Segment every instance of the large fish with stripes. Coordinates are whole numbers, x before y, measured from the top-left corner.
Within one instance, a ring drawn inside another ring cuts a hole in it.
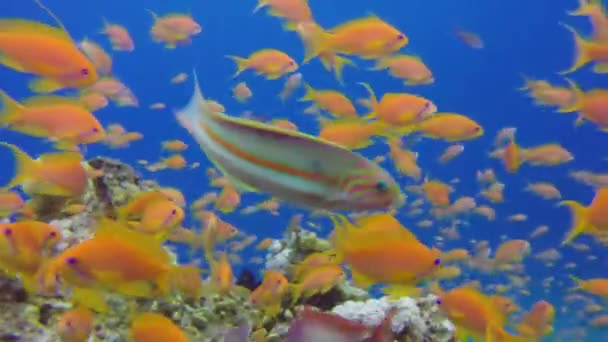
[[[188,130],[214,165],[240,189],[267,193],[287,203],[312,209],[359,211],[391,208],[399,202],[401,195],[398,185],[388,172],[370,160],[341,146],[304,133],[282,129],[251,120],[231,117],[223,113],[214,112],[203,97],[195,72],[194,79],[194,91],[188,104],[176,113],[176,117],[182,126]]]

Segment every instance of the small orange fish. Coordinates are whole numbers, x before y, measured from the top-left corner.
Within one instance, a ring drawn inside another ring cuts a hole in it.
[[[135,48],[133,40],[130,35],[126,28],[120,25],[108,22],[104,18],[104,26],[101,32],[106,35],[107,35],[110,40],[113,49],[119,51],[134,51]]]
[[[263,8],[268,7],[268,14],[287,20],[287,24],[283,26],[289,30],[293,30],[298,24],[312,22],[313,18],[312,13],[307,0],[258,0],[258,3],[254,10],[254,13]]]
[[[163,16],[159,16],[155,13],[149,10],[154,20],[150,33],[155,42],[161,42],[165,43],[165,47],[171,49],[181,45],[189,45],[192,37],[202,32],[201,26],[193,19],[191,15],[185,14],[173,13]]]
[[[61,315],[57,321],[56,326],[57,335],[59,336],[62,342],[87,342],[93,329],[94,317],[93,313],[88,309],[84,307],[78,307],[67,311]]]
[[[83,159],[79,153],[71,152],[56,152],[43,154],[36,160],[33,159],[23,151],[14,145],[0,142],[0,146],[4,146],[11,150],[16,160],[15,172],[15,176],[5,187],[0,189],[8,189],[20,185],[23,191],[28,194],[35,194],[68,197],[77,197],[82,195],[86,190],[88,182],[88,175],[82,163]]]
[[[343,269],[339,265],[335,265],[327,265],[315,267],[305,274],[299,282],[290,285],[290,290],[292,299],[292,303],[295,303],[302,298],[306,299],[316,294],[324,294],[330,290],[339,283],[344,280],[346,275]]]
[[[85,38],[78,45],[94,65],[97,71],[102,75],[110,75],[112,71],[112,59],[108,53],[100,46],[96,43],[90,40]]]
[[[383,57],[377,60],[375,66],[370,70],[382,70],[387,69],[392,76],[403,80],[406,85],[426,85],[431,84],[435,81],[431,71],[420,58],[416,56],[398,54],[395,55]]]
[[[385,93],[379,102],[373,90],[367,83],[359,83],[365,87],[369,94],[369,99],[360,100],[359,102],[370,109],[370,113],[364,117],[368,119],[373,118],[377,118],[391,126],[402,127],[415,124],[424,121],[430,117],[437,111],[437,107],[430,101],[419,96],[405,93]]]
[[[555,315],[555,309],[552,304],[546,301],[538,301],[533,306],[529,312],[524,316],[516,327],[516,331],[522,336],[530,338],[539,339],[551,334],[553,331],[553,322]]]
[[[299,101],[312,101],[316,107],[327,112],[335,117],[344,119],[349,118],[357,118],[357,110],[349,99],[341,93],[335,90],[326,89],[320,90],[315,90],[309,84],[304,84],[306,91],[305,95]]]
[[[211,269],[210,279],[210,283],[218,293],[225,294],[233,288],[234,284],[234,277],[232,268],[228,259],[228,255],[225,253],[220,254],[219,260],[215,260],[211,255],[211,252],[205,252],[206,257]]]
[[[275,49],[263,49],[251,54],[248,58],[244,58],[236,56],[226,56],[237,63],[237,70],[233,77],[235,77],[244,71],[250,69],[254,70],[257,74],[262,75],[271,80],[277,79],[286,74],[294,72],[298,69],[298,64],[290,56],[283,52]]]
[[[436,139],[442,139],[449,142],[454,142],[468,140],[477,138],[484,134],[484,130],[478,123],[464,115],[455,113],[445,113],[436,113],[428,119],[420,122],[412,126],[412,131],[421,133],[423,136]]]
[[[373,144],[372,137],[386,135],[386,125],[377,121],[369,121],[348,119],[336,120],[331,120],[320,118],[321,129],[318,135],[319,138],[332,142],[352,150],[365,148]]]
[[[190,340],[187,336],[178,326],[165,316],[154,312],[146,312],[138,315],[132,322],[129,332],[130,337],[135,342],[149,342],[158,341],[187,342]]]
[[[417,164],[418,153],[409,150],[403,147],[401,139],[397,139],[393,138],[388,140],[389,149],[389,155],[398,171],[404,175],[408,176],[416,181],[420,180],[422,176],[422,170]]]
[[[89,144],[99,142],[104,138],[106,133],[100,122],[76,99],[57,96],[43,96],[33,97],[19,103],[10,97],[4,92],[0,90],[0,100],[2,107],[0,114],[0,125],[8,126],[10,130],[37,137],[46,138],[56,143],[59,148],[71,149],[80,144]]]
[[[249,100],[253,95],[252,91],[251,90],[247,85],[245,82],[239,82],[233,89],[233,96],[237,101],[241,102],[245,102]]]
[[[264,277],[261,284],[251,293],[249,298],[252,303],[262,309],[267,316],[273,317],[277,315],[281,308],[281,304],[283,299],[289,290],[287,278],[282,274],[276,271],[268,270],[264,273]]]
[[[327,51],[349,55],[356,55],[363,58],[380,58],[391,54],[399,50],[406,45],[409,41],[405,34],[375,15],[352,20],[326,31],[316,24],[308,25],[299,25],[300,31],[303,36],[306,47],[305,61],[308,61],[322,53]],[[309,32],[302,32],[305,30]]]
[[[459,39],[468,46],[474,49],[480,49],[484,48],[484,43],[483,41],[479,35],[473,32],[465,31],[459,28],[458,28],[456,29],[455,29],[454,33],[458,39]]]

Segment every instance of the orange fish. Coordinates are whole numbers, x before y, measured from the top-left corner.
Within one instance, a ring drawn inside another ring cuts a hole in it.
[[[23,151],[14,145],[0,142],[0,146],[4,146],[10,149],[16,159],[15,176],[3,189],[8,189],[20,185],[23,191],[28,194],[50,195],[53,196],[74,197],[81,196],[86,190],[88,182],[87,172],[82,163],[82,157],[79,153],[71,152],[56,152],[43,154],[36,160],[33,159]]]
[[[126,28],[120,25],[108,22],[104,18],[104,26],[101,32],[106,35],[107,35],[110,40],[113,49],[119,51],[127,51],[129,52],[135,49],[133,40],[130,35]]]
[[[73,287],[74,296],[76,301],[83,305],[104,313],[108,308],[101,295],[100,290],[108,290],[135,297],[151,297],[159,295],[167,295],[170,289],[169,284],[170,275],[173,268],[172,258],[162,246],[162,242],[145,234],[131,230],[119,222],[103,219],[97,223],[96,233],[92,239],[84,241],[65,250],[59,255],[53,259],[49,268],[49,276],[56,275],[66,284]]]
[[[481,49],[485,46],[484,45],[483,41],[479,35],[473,32],[464,31],[464,30],[457,28],[454,32],[454,33],[458,39],[459,39],[463,42],[468,46],[475,49]]]
[[[468,341],[470,336],[474,338],[485,338],[486,341],[507,341],[512,342],[527,341],[524,339],[510,334],[503,329],[506,323],[506,315],[499,309],[491,298],[473,287],[458,287],[447,292],[439,290],[440,298],[438,302],[440,308],[457,327],[456,332],[457,340]]]
[[[608,43],[608,19],[605,7],[602,1],[596,0],[579,0],[579,8],[573,11],[567,13],[573,16],[587,16],[593,29],[592,41],[600,43]]]
[[[58,229],[46,223],[34,221],[23,221],[16,223],[10,223],[0,224],[0,268],[12,274],[17,274],[21,275],[26,289],[31,292],[35,291],[34,277],[41,266],[45,256],[47,256],[51,249],[61,238],[61,234]]]
[[[518,144],[515,141],[514,136],[508,144],[504,149],[502,156],[502,161],[504,165],[506,170],[510,173],[514,173],[518,170],[521,165],[523,161],[522,151]]]
[[[104,95],[100,93],[89,91],[82,91],[79,97],[79,101],[84,105],[84,107],[91,111],[95,111],[106,107],[109,103],[108,98]]]
[[[454,142],[473,139],[480,137],[484,132],[483,128],[478,123],[464,115],[445,112],[447,113],[436,113],[428,119],[411,126],[412,127],[411,131],[421,133],[423,136],[435,139],[441,139],[450,142]],[[406,133],[408,130],[406,127]]]
[[[0,54],[3,56],[0,63],[15,70],[34,74],[42,77],[29,84],[30,89],[36,92],[52,92],[64,88],[81,88],[86,87],[94,83],[98,77],[95,67],[78,48],[64,27],[55,27],[43,23],[21,19],[1,19],[0,24]]]
[[[581,290],[593,295],[603,297],[608,297],[608,278],[595,278],[583,280],[573,276],[569,276],[576,284],[572,290]]]
[[[418,153],[409,150],[403,147],[401,139],[394,138],[388,140],[389,149],[389,155],[398,171],[404,175],[408,176],[416,181],[420,180],[422,176],[422,170],[417,164]]]
[[[453,190],[453,188],[447,184],[437,180],[430,180],[426,179],[422,185],[420,186],[424,194],[429,202],[434,206],[445,207],[450,205],[449,195]]]
[[[290,286],[290,290],[292,299],[292,303],[296,303],[301,298],[306,299],[316,294],[323,294],[327,292],[344,280],[346,275],[342,268],[338,265],[331,264],[316,267],[305,273],[298,283],[292,284]]]
[[[324,52],[331,52],[349,55],[356,55],[363,58],[380,58],[391,54],[399,50],[406,45],[409,41],[405,34],[375,15],[352,20],[326,31],[316,24],[306,27],[300,26],[300,30],[309,30],[304,38],[306,48],[305,61],[308,61]]]
[[[545,336],[550,335],[553,331],[553,322],[555,314],[555,308],[548,302],[542,300],[535,303],[530,311],[524,316],[516,327],[517,332],[521,335],[529,338],[540,339]]]
[[[232,185],[228,185],[223,187],[215,202],[215,208],[223,213],[228,213],[233,212],[240,203],[241,199],[240,195],[236,189]]]
[[[254,10],[254,13],[263,8],[268,7],[268,13],[273,16],[284,19],[288,22],[284,27],[289,30],[293,30],[296,28],[297,24],[313,22],[313,16],[307,0],[258,0],[258,3]]]
[[[165,341],[180,342],[187,342],[190,340],[187,336],[178,326],[165,316],[154,312],[146,312],[138,315],[132,322],[129,332],[130,338],[135,342],[161,342]]]
[[[412,125],[425,120],[432,116],[437,111],[437,107],[430,101],[424,98],[415,95],[404,93],[385,93],[379,102],[372,88],[367,83],[360,83],[368,92],[370,96],[369,99],[362,100],[359,102],[369,108],[371,112],[365,118],[376,118],[392,126],[405,126]]]
[[[193,19],[191,15],[185,14],[174,13],[163,16],[159,16],[155,13],[149,10],[154,20],[154,23],[151,29],[151,35],[155,42],[165,42],[165,47],[172,49],[179,45],[189,45],[192,37],[200,33],[202,30],[201,26]]]
[[[329,141],[352,150],[365,148],[373,144],[372,137],[386,135],[386,126],[378,121],[369,121],[349,119],[333,120],[329,120],[324,118],[320,118],[321,129],[318,135],[319,138]]]
[[[96,43],[90,40],[85,38],[78,45],[79,47],[91,61],[94,65],[97,71],[102,75],[107,75],[111,74],[112,70],[112,59],[108,53],[100,46]]]
[[[301,73],[294,73],[296,74],[291,74],[287,79],[280,94],[279,93],[279,98],[283,101],[285,101],[292,96],[296,89],[301,86],[302,82],[302,77],[303,77]]]
[[[412,287],[432,274],[440,264],[440,251],[428,247],[416,239],[411,232],[393,225],[388,228],[380,228],[360,230],[355,226],[347,222],[343,224],[335,224],[334,237],[334,242],[337,259],[350,266],[354,282],[360,287],[365,288],[377,283],[382,283],[390,285],[386,292],[395,293],[403,288],[407,289]],[[384,229],[381,235],[377,229]],[[410,260],[417,260],[411,263]]]
[[[306,90],[305,94],[300,101],[312,101],[316,107],[327,112],[337,118],[357,118],[357,113],[356,109],[350,100],[344,95],[338,91],[326,89],[322,90],[316,90],[307,84],[303,84]]]
[[[232,268],[228,259],[228,255],[225,253],[220,254],[219,260],[215,260],[210,251],[205,253],[206,257],[211,269],[210,280],[210,284],[217,292],[221,294],[225,294],[230,291],[233,287],[234,277]]]
[[[233,96],[237,101],[241,102],[245,102],[250,99],[253,95],[252,91],[251,90],[247,85],[245,82],[239,82],[233,89]]]
[[[62,314],[57,321],[56,326],[57,335],[59,336],[62,342],[85,342],[89,340],[89,337],[93,329],[94,319],[93,313],[88,309],[84,307],[79,307],[67,311]]]
[[[599,233],[608,231],[608,188],[599,188],[596,193],[595,196],[589,206],[585,207],[581,204],[575,201],[571,200],[561,202],[560,205],[565,205],[570,208],[572,215],[572,226],[562,244],[568,244],[579,235],[584,233],[587,234],[598,235]]]
[[[262,309],[267,316],[273,317],[277,315],[281,308],[281,304],[283,299],[289,290],[287,278],[282,274],[276,271],[268,270],[264,273],[264,277],[261,284],[251,293],[249,298],[252,303]]]
[[[421,58],[415,56],[399,54],[394,55],[383,57],[377,60],[375,66],[370,70],[382,70],[387,69],[391,75],[404,81],[405,85],[426,85],[434,83],[434,78],[432,72],[424,63]]]
[[[162,142],[162,149],[174,152],[181,152],[187,149],[188,145],[182,141],[180,140],[171,140],[167,141]]]
[[[8,126],[11,130],[37,137],[46,138],[56,143],[58,148],[72,149],[80,144],[89,144],[98,142],[104,139],[106,132],[101,124],[78,100],[57,96],[42,96],[26,99],[23,103],[19,103],[0,90],[0,101],[3,109],[0,113],[0,125]]]
[[[233,77],[235,77],[244,71],[250,69],[254,70],[259,75],[263,75],[268,79],[272,80],[277,79],[286,74],[294,72],[298,69],[298,64],[290,56],[283,52],[275,49],[263,49],[251,54],[248,58],[244,58],[236,56],[226,56],[237,63],[237,70]]]
[[[332,265],[336,264],[335,259],[336,259],[334,254],[327,252],[316,252],[308,255],[300,262],[294,265],[292,271],[294,280],[301,280],[305,274],[320,266]]]

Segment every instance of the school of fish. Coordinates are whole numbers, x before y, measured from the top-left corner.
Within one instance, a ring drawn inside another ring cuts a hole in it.
[[[458,179],[436,179],[431,168],[420,168],[418,158],[432,159],[439,169],[466,152],[466,143],[487,134],[475,113],[460,113],[457,108],[439,108],[435,102],[418,94],[418,89],[440,82],[421,57],[403,51],[417,36],[410,37],[397,23],[390,23],[376,14],[365,14],[330,27],[316,21],[309,0],[261,0],[251,8],[255,17],[263,11],[281,22],[284,30],[300,43],[301,52],[262,47],[246,56],[214,56],[234,62],[232,97],[241,107],[256,95],[246,82],[256,77],[285,84],[275,100],[286,105],[293,100],[311,104],[302,115],[319,125],[316,132],[303,131],[288,117],[267,119],[250,112],[232,113],[235,103],[222,104],[203,95],[213,86],[191,65],[164,83],[187,88],[191,98],[181,103],[150,102],[148,111],[162,111],[164,121],[180,124],[183,135],[162,141],[160,160],[138,160],[137,166],[151,177],[153,172],[194,172],[213,189],[188,202],[181,190],[169,186],[137,194],[111,218],[99,213],[91,238],[58,251],[63,232],[36,217],[36,195],[66,198],[62,212],[76,215],[84,210],[83,196],[89,182],[100,176],[85,163],[88,144],[104,144],[111,149],[125,149],[155,132],[132,131],[97,114],[105,108],[143,106],[133,91],[119,79],[112,61],[138,52],[128,29],[132,25],[149,25],[150,38],[161,49],[196,49],[197,36],[219,34],[205,31],[203,14],[150,12],[151,22],[119,24],[100,18],[101,34],[76,38],[46,6],[34,0],[54,24],[27,18],[0,18],[0,66],[30,76],[28,98],[17,98],[5,82],[0,90],[0,128],[51,143],[43,154],[33,156],[17,141],[0,141],[1,154],[13,156],[15,168],[12,179],[0,188],[0,218],[10,219],[0,225],[0,271],[18,278],[31,295],[63,294],[74,304],[57,322],[57,334],[65,341],[86,341],[93,330],[96,315],[108,314],[107,293],[119,294],[127,300],[164,297],[177,293],[196,299],[211,293],[249,290],[235,286],[234,264],[263,264],[261,256],[242,259],[242,251],[249,248],[262,256],[274,240],[243,231],[231,224],[231,216],[260,214],[279,216],[284,205],[304,211],[309,228],[330,227],[331,251],[310,254],[287,274],[263,269],[261,284],[247,295],[269,318],[278,315],[286,302],[293,305],[349,279],[362,290],[378,287],[392,298],[435,294],[440,311],[456,325],[457,341],[537,341],[553,337],[556,315],[580,315],[587,323],[581,329],[608,329],[608,310],[602,300],[608,296],[608,276],[582,280],[577,275],[578,264],[561,259],[565,247],[588,253],[593,246],[577,241],[581,235],[591,235],[595,244],[608,245],[608,175],[579,170],[566,175],[594,189],[596,195],[585,204],[563,198],[557,186],[545,180],[531,180],[522,190],[571,213],[571,224],[560,245],[531,247],[552,228],[545,225],[526,231],[525,237],[510,238],[507,230],[495,232],[503,237],[500,244],[460,238],[472,217],[515,225],[526,221],[528,213],[506,213],[499,207],[507,199],[505,179],[525,168],[553,167],[572,162],[575,157],[558,140],[532,144],[516,137],[517,127],[501,128],[484,159],[495,167],[476,170],[477,191],[462,193]],[[588,18],[593,33],[585,38],[573,25],[561,23],[573,40],[573,64],[558,73],[563,82],[555,83],[525,76],[519,89],[537,105],[562,113],[576,113],[574,125],[595,125],[599,130],[608,131],[608,89],[578,85],[573,73],[591,63],[593,73],[608,73],[608,16],[601,0],[582,0],[568,15]],[[289,330],[288,342],[336,341],[393,341],[389,315],[378,327],[369,327],[305,307]],[[133,313],[129,337],[134,341],[189,341],[177,323],[157,312]],[[349,77],[350,68],[385,74],[402,81],[403,87],[378,95],[370,83]],[[537,279],[523,267],[529,259],[563,270],[569,277]],[[301,65],[319,63],[336,81],[332,84],[308,84]],[[165,246],[168,241],[203,255],[205,259],[176,265]],[[455,27],[452,35],[472,49],[485,49],[480,35]],[[421,139],[445,146],[443,154],[432,156],[413,151]],[[543,288],[563,287],[563,301],[551,304],[533,284]],[[240,200],[252,192],[267,197],[255,205],[243,206]],[[193,142],[201,146],[195,163],[183,156]],[[357,98],[340,90],[344,84],[354,84],[365,96]],[[417,236],[432,229],[435,237],[431,242]],[[384,152],[370,157],[364,149],[373,146]],[[265,334],[258,330],[255,341],[266,341]]]

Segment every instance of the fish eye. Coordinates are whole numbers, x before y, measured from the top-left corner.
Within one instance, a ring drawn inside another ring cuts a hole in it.
[[[399,34],[397,37],[398,40],[402,40],[406,38],[405,37],[403,34]]]
[[[386,192],[388,189],[388,184],[384,181],[379,181],[375,184],[375,188],[378,192],[382,193]]]
[[[439,297],[436,301],[437,306],[438,305],[441,305],[443,303],[441,299]]]
[[[438,266],[439,265],[441,264],[441,260],[438,258],[434,260],[434,265]]]
[[[481,127],[480,126],[476,126],[474,129],[475,132],[479,132],[481,129]]]
[[[74,265],[78,263],[78,259],[74,257],[69,257],[71,258],[66,259],[66,263],[70,265]]]
[[[53,231],[54,232],[50,232],[49,236],[53,238],[57,236],[57,233]]]
[[[84,76],[85,76],[89,75],[89,70],[87,68],[83,68],[80,70],[80,74]]]
[[[3,231],[4,235],[9,236],[13,235],[12,234],[12,230],[9,228],[4,228]]]
[[[177,214],[177,210],[175,209],[174,208],[171,212],[171,215],[176,215]]]

